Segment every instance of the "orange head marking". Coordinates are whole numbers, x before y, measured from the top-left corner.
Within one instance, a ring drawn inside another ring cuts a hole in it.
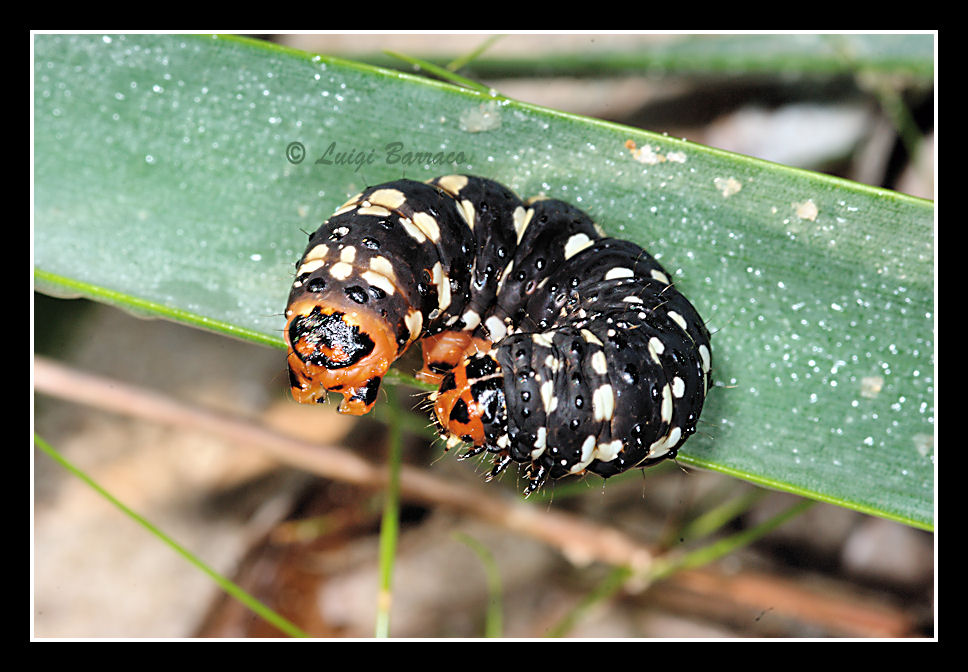
[[[343,310],[307,301],[290,305],[290,315],[285,332],[289,351],[288,360],[292,392],[295,399],[301,403],[316,403],[324,400],[328,391],[339,391],[344,398],[339,407],[340,412],[358,415],[366,414],[375,403],[380,383],[397,354],[397,344],[393,334],[386,322],[366,312],[351,310]]]

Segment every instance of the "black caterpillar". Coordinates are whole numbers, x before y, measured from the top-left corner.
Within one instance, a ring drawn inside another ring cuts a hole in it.
[[[424,183],[405,179],[371,187],[346,202],[313,234],[297,269],[286,312],[289,373],[293,396],[303,404],[325,401],[328,390],[342,393],[341,412],[364,415],[373,407],[383,375],[412,342],[422,338],[424,365],[419,377],[440,382],[440,389],[429,396],[448,449],[464,441],[474,444],[461,458],[487,451],[496,454],[490,478],[513,462],[526,463],[530,494],[549,478],[589,471],[607,477],[672,457],[695,429],[711,379],[710,335],[695,308],[672,284],[667,273],[648,253],[632,242],[606,237],[584,212],[562,201],[538,198],[524,202],[500,183],[474,176],[449,175]]]

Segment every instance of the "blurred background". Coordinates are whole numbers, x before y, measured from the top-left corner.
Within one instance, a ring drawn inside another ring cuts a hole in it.
[[[935,188],[933,35],[892,36],[883,47],[897,62],[883,69],[837,67],[802,59],[802,43],[818,36],[764,36],[754,44],[740,36],[636,35],[298,35],[261,37],[293,48],[414,72],[413,66],[388,51],[445,65],[481,51],[457,71],[517,100],[659,132],[719,148],[933,199]],[[391,634],[401,637],[482,637],[490,596],[485,566],[464,537],[471,537],[491,553],[501,577],[504,636],[541,637],[553,632],[575,637],[922,637],[934,634],[934,536],[924,531],[820,503],[770,534],[693,573],[680,573],[643,591],[630,583],[592,600],[612,574],[606,565],[577,563],[557,548],[456,509],[404,500],[395,572]],[[382,492],[321,478],[281,464],[261,451],[225,442],[208,434],[128,418],[36,395],[34,430],[83,466],[106,489],[224,574],[316,637],[372,637],[378,585],[377,550]],[[220,591],[212,581],[41,453],[34,452],[34,635],[40,637],[262,637],[280,633]],[[80,300],[65,301],[34,295],[34,352],[205,408],[223,410],[320,443],[347,447],[378,463],[385,456],[386,428],[377,418],[343,418],[330,407],[306,408],[290,402],[283,353],[167,322],[145,321],[109,307]],[[685,470],[672,463],[607,481],[591,478],[557,486],[539,506],[613,526],[657,551],[676,546],[683,524],[724,501],[748,503],[719,533],[729,535],[767,520],[796,500],[722,475]],[[404,461],[453,483],[519,496],[513,475],[485,486],[480,467],[461,463],[429,440],[418,419],[405,436]],[[399,404],[423,417],[414,391],[398,387]],[[843,36],[828,36],[850,60],[858,43]],[[876,41],[862,41],[869,54],[879,48]]]

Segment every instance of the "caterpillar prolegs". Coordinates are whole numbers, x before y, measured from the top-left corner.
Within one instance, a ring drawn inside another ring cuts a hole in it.
[[[420,377],[441,383],[431,396],[435,418],[449,448],[465,442],[473,445],[461,456],[494,453],[493,477],[513,462],[526,464],[530,494],[548,479],[589,471],[606,477],[671,458],[695,429],[711,380],[710,336],[701,317],[654,258],[633,242],[606,237],[585,213],[564,201],[540,198],[524,201],[495,180],[451,174],[424,183],[405,179],[370,187],[346,202],[313,234],[299,263],[286,310],[289,376],[294,399],[304,403],[322,402],[330,390],[343,394],[339,411],[359,415],[371,410],[386,370],[413,342],[422,339],[424,364]]]

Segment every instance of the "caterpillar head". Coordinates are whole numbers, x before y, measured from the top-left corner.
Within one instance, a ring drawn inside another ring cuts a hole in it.
[[[289,305],[285,335],[289,349],[288,362],[291,388],[294,398],[301,403],[316,403],[324,401],[328,391],[336,391],[344,395],[338,411],[355,415],[368,413],[375,402],[382,379],[398,354],[398,339],[386,321],[366,311],[353,309],[347,306],[329,305],[311,301],[300,301]]]
[[[465,359],[455,368],[444,376],[439,390],[431,395],[434,406],[434,412],[442,432],[472,443],[477,447],[490,445],[507,432],[507,411],[503,377],[500,366],[491,352],[473,355]]]

